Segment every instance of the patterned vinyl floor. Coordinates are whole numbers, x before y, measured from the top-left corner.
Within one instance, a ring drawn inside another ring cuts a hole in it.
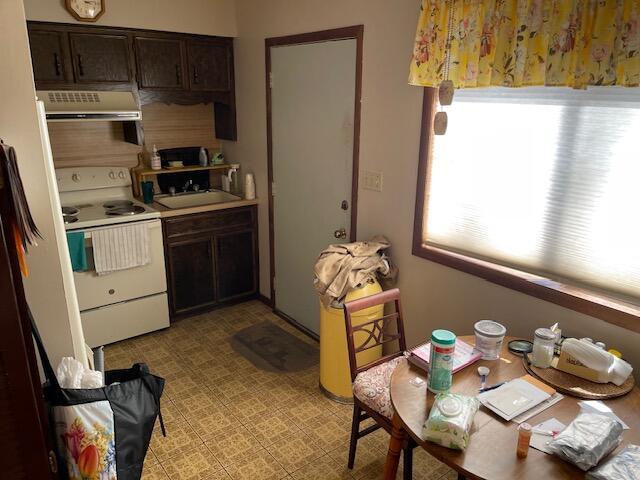
[[[168,329],[110,345],[105,350],[106,368],[125,368],[138,361],[145,361],[153,371],[167,380],[161,408],[169,436],[163,439],[157,424],[145,463],[143,480],[267,480],[294,479],[298,480],[381,479],[389,436],[381,429],[361,439],[358,444],[355,469],[346,468],[352,407],[338,404],[327,399],[318,390],[318,365],[301,373],[281,374],[259,370],[232,349],[229,340],[236,331],[266,319],[313,345],[317,344],[277,317],[263,303],[252,301],[176,322]],[[422,450],[415,449],[413,479],[455,479],[454,472]]]

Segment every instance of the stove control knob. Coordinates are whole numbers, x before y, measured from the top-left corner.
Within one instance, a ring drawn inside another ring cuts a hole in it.
[[[124,172],[122,171],[121,170],[118,174],[118,178],[123,179],[125,178]]]
[[[75,173],[73,173],[71,177],[72,181],[77,183],[78,182],[80,181],[80,177],[79,174]]]
[[[110,179],[115,180],[116,177],[115,172],[111,171],[110,171],[108,175]]]

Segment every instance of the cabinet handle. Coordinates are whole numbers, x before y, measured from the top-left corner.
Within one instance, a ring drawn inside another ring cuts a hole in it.
[[[78,62],[77,63],[78,68],[78,72],[80,76],[84,76],[84,71],[82,59],[82,55],[78,54],[77,57]]]
[[[180,65],[178,64],[175,65],[176,77],[176,82],[179,86],[182,82],[181,81],[181,76]]]
[[[194,66],[193,71],[193,76],[194,84],[198,84],[198,74],[197,67]]]
[[[61,64],[60,62],[58,53],[54,53],[54,60],[55,74],[56,76],[60,76],[61,74]]]

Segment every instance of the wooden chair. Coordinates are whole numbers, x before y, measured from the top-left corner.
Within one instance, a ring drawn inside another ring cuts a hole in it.
[[[406,346],[400,301],[400,293],[397,288],[345,303],[344,308],[351,378],[354,385],[354,406],[348,462],[348,468],[353,469],[358,439],[382,427],[390,434],[392,429],[391,418],[393,414],[389,396],[389,379],[393,369],[403,356]],[[354,313],[376,306],[392,303],[396,304],[394,312],[354,326],[352,320]],[[377,360],[358,366],[357,354],[393,342],[397,342],[398,352],[388,353]],[[403,448],[404,480],[412,479],[412,454],[415,442],[409,439]],[[370,396],[359,391],[360,397],[366,397],[366,402],[355,393],[361,388],[366,389],[367,384],[383,385],[383,389],[369,388]],[[360,431],[360,423],[371,417],[376,423]],[[365,339],[355,346],[356,334],[361,339],[365,335]],[[390,333],[391,326],[395,327],[396,333]],[[372,393],[380,390],[384,392],[378,395]]]

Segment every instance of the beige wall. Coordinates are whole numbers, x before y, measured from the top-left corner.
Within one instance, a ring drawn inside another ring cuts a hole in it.
[[[234,0],[107,0],[105,13],[95,24],[102,25],[148,29],[209,35],[228,36],[237,36],[235,6]],[[80,23],[66,11],[63,0],[24,0],[27,19],[32,20],[68,23]]]
[[[56,231],[52,202],[45,172],[45,160],[38,121],[32,72],[23,5],[21,0],[1,0],[0,5],[0,45],[10,45],[12,48],[0,48],[0,64],[4,66],[0,80],[0,135],[6,143],[15,147],[18,157],[19,169],[24,185],[28,202],[36,223],[45,240],[39,241],[38,247],[32,247],[26,259],[31,270],[29,278],[24,280],[27,299],[35,317],[49,355],[55,367],[60,357],[77,355],[79,359],[83,358],[84,344],[74,287],[70,272],[67,278],[63,275],[60,256],[68,258],[61,217]]]
[[[402,290],[409,344],[414,344],[425,339],[432,329],[439,327],[450,328],[459,333],[471,333],[473,322],[483,318],[492,318],[505,324],[512,335],[532,336],[533,329],[559,322],[567,334],[597,338],[617,347],[640,368],[640,351],[637,347],[640,336],[597,320],[504,288],[411,255],[411,248],[422,91],[407,84],[408,68],[419,5],[416,0],[327,0],[320,2],[313,0],[270,0],[237,0],[238,36],[235,52],[239,140],[236,144],[225,142],[225,150],[230,160],[242,162],[242,170],[255,172],[260,200],[259,213],[261,272],[261,292],[268,296],[269,286],[266,157],[266,117],[264,71],[264,38],[358,24],[365,24],[360,169],[383,171],[383,192],[359,190],[358,232],[361,240],[376,234],[385,234],[393,243],[392,254],[400,269],[399,285]]]

